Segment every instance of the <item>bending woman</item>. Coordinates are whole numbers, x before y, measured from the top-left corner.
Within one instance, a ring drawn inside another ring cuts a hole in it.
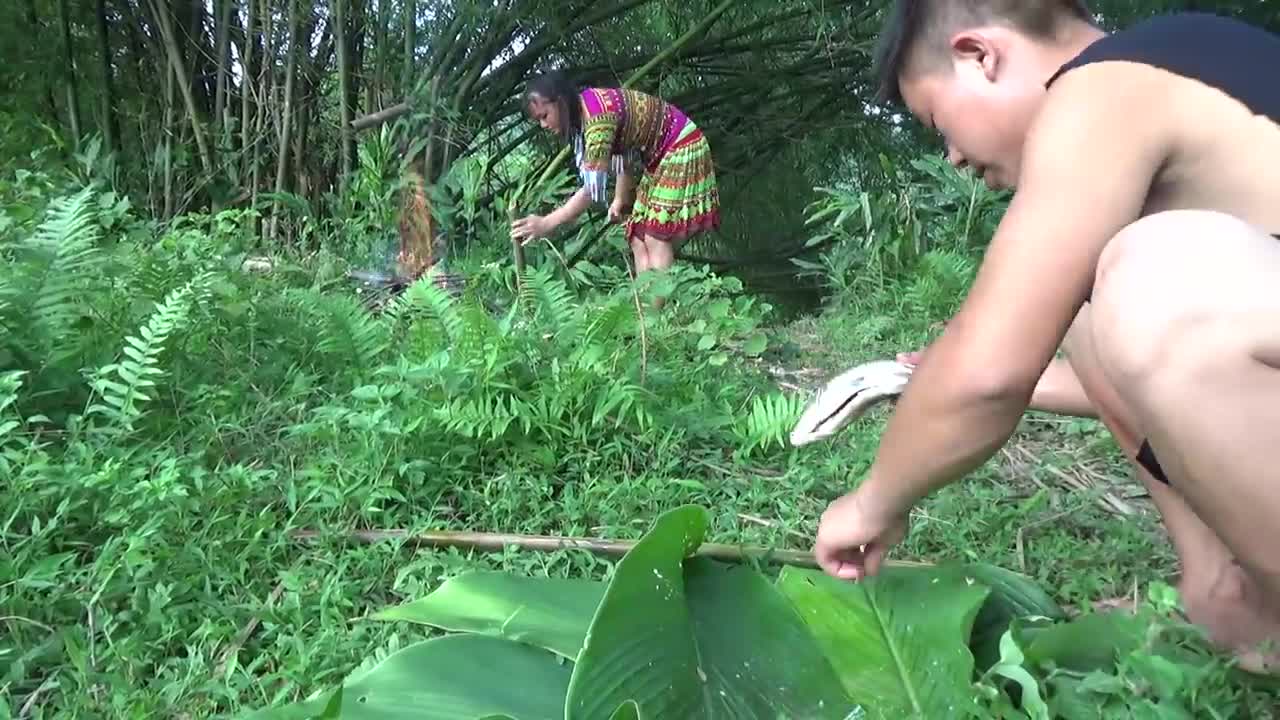
[[[583,186],[561,207],[544,216],[533,215],[514,221],[512,234],[524,241],[549,235],[556,227],[573,220],[593,204],[608,204],[607,181],[610,173],[617,177],[608,215],[611,222],[626,220],[625,235],[633,254],[636,273],[670,267],[674,259],[674,245],[698,233],[719,228],[719,198],[710,146],[700,130],[681,110],[659,98],[632,90],[591,88],[579,91],[560,71],[534,77],[527,85],[524,102],[531,117],[545,129],[556,133],[572,145]]]

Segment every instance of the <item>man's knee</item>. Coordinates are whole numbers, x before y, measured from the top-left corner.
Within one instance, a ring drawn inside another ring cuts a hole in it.
[[[1118,384],[1141,383],[1151,379],[1156,371],[1170,368],[1172,363],[1195,360],[1197,348],[1211,353],[1212,348],[1187,340],[1214,319],[1198,296],[1206,291],[1205,278],[1206,256],[1216,251],[1234,235],[1256,233],[1254,229],[1233,216],[1210,211],[1180,210],[1159,213],[1140,219],[1117,233],[1104,249],[1099,258],[1092,296],[1092,325],[1094,344],[1100,361]]]

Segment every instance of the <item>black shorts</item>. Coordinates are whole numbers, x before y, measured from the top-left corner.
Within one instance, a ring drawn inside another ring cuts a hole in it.
[[[1166,485],[1170,485],[1169,481],[1148,441],[1144,440],[1140,446],[1136,456],[1136,461],[1155,478]]]

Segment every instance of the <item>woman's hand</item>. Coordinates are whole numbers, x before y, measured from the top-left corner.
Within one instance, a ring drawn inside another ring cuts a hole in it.
[[[521,241],[522,245],[531,240],[546,237],[555,229],[555,224],[545,216],[531,215],[513,222],[511,229],[512,235]]]
[[[614,223],[620,223],[631,213],[632,203],[627,201],[620,197],[616,197],[613,201],[609,208],[608,215],[609,222]]]

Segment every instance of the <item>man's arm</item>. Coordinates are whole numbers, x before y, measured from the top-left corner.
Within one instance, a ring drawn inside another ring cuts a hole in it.
[[[1061,359],[1055,359],[1049,363],[1037,384],[1029,402],[1030,409],[1062,415],[1079,417],[1096,418],[1098,413],[1086,394],[1078,377],[1068,361]]]
[[[1025,146],[1019,188],[991,243],[972,290],[904,391],[883,437],[875,463],[859,491],[863,504],[881,517],[904,515],[917,500],[979,467],[1009,439],[1092,285],[1097,259],[1110,238],[1140,216],[1150,183],[1168,153],[1156,97],[1131,84],[1096,90],[1099,66],[1088,66],[1062,78],[1046,100]],[[1145,118],[1140,128],[1133,118]]]

